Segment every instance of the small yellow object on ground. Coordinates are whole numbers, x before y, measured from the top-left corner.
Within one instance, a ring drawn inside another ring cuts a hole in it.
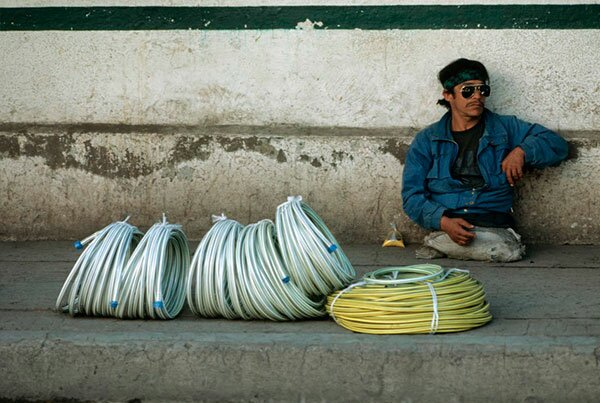
[[[400,247],[404,248],[405,246],[403,240],[394,240],[386,239],[383,243],[383,247],[392,247],[397,246],[395,247]]]
[[[354,332],[374,334],[412,334],[457,332],[467,330],[484,325],[492,319],[482,284],[470,276],[468,271],[457,269],[444,270],[441,266],[429,264],[384,268],[366,274],[361,281],[328,296],[326,308],[328,312],[338,324]]]
[[[405,245],[403,241],[402,236],[398,231],[395,223],[390,223],[392,229],[385,240],[384,241],[382,246],[385,247],[400,247],[404,249]]]

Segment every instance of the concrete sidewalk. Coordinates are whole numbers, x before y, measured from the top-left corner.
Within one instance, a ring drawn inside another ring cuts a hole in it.
[[[600,248],[589,246],[531,246],[525,261],[507,264],[499,264],[436,260],[445,267],[468,268],[474,277],[484,283],[494,320],[486,326],[465,333],[411,336],[375,336],[350,333],[329,319],[287,323],[210,320],[198,318],[186,311],[174,321],[121,320],[106,318],[74,318],[52,311],[58,292],[79,254],[68,242],[30,242],[22,243],[0,243],[0,401],[66,399],[104,401],[222,401],[457,402],[486,401],[529,402],[600,401]],[[360,274],[382,266],[424,263],[414,258],[414,249],[381,248],[376,245],[343,247]]]

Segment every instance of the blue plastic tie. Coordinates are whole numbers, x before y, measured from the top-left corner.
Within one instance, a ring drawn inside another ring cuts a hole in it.
[[[289,276],[287,276],[283,278],[282,281],[282,282],[286,284],[289,283],[290,280]]]
[[[115,307],[116,309],[118,305],[118,301],[114,300],[110,303],[111,308],[115,309]]]
[[[74,242],[73,245],[76,249],[82,249],[83,247],[82,243],[78,240]]]
[[[163,301],[155,301],[153,305],[155,309],[156,308],[164,308],[164,304]]]
[[[337,250],[338,246],[334,244],[330,245],[327,249],[329,253],[332,253]]]

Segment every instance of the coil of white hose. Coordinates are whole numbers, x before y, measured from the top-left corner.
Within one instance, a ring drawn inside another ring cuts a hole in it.
[[[187,238],[180,225],[174,224],[169,224],[163,215],[163,221],[152,226],[141,240],[138,246],[130,258],[124,270],[116,312],[116,316],[120,318],[149,318],[172,319],[179,314],[185,302],[185,284],[190,263],[189,248]]]
[[[128,259],[143,235],[137,228],[127,222],[129,216],[123,221],[118,221],[109,225],[80,242],[76,242],[75,246],[79,249],[89,243],[75,264],[67,278],[60,292],[56,302],[56,309],[65,311],[72,315],[80,314],[98,316],[113,316],[115,312],[115,302],[119,289],[122,272]]]
[[[333,291],[346,287],[355,276],[355,271],[333,235],[319,216],[307,204],[302,202],[302,196],[289,197],[287,202],[280,205],[277,209],[276,219],[277,237],[281,252],[282,258],[294,282],[307,294],[313,296],[327,295]]]
[[[206,317],[217,317],[221,316],[229,319],[244,318],[249,318],[235,297],[235,289],[233,295],[234,302],[231,297],[231,279],[234,272],[235,256],[235,248],[238,235],[243,226],[236,221],[228,219],[223,216],[213,216],[213,225],[200,242],[193,257],[187,280],[186,293],[188,304],[194,314]]]
[[[279,321],[315,317],[324,315],[323,305],[325,300],[316,301],[312,300],[293,282],[285,269],[275,242],[275,228],[273,222],[269,220],[262,220],[257,223],[246,226],[239,235],[236,247],[236,275],[234,279],[237,295],[245,311],[249,313],[252,318]]]
[[[275,242],[274,225],[270,220],[264,220],[246,227],[223,216],[213,216],[214,225],[202,239],[194,255],[188,276],[187,291],[187,299],[192,311],[200,316],[253,319],[287,320],[321,316],[325,314],[323,307],[324,301],[312,301],[292,282],[284,267]]]

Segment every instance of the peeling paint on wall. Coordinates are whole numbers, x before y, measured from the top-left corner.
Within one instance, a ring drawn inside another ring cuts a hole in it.
[[[381,152],[390,154],[394,156],[400,163],[404,164],[404,163],[409,147],[407,144],[394,139],[389,139],[385,141],[385,143],[380,149]]]
[[[0,130],[0,206],[3,212],[3,225],[0,229],[0,239],[61,239],[88,235],[99,227],[130,213],[141,226],[149,226],[165,211],[176,221],[182,223],[192,239],[200,238],[210,226],[210,215],[222,212],[245,223],[271,217],[277,206],[292,194],[302,194],[322,216],[340,240],[346,242],[379,242],[393,220],[397,223],[407,241],[419,241],[425,233],[401,213],[401,178],[404,158],[412,138],[413,129],[366,130],[281,127],[218,127],[214,128],[121,126],[112,127],[108,125],[45,127],[5,124]],[[573,150],[572,157],[557,168],[528,171],[525,180],[516,187],[517,200],[515,207],[519,228],[527,242],[600,243],[600,224],[587,218],[600,216],[600,139],[600,132],[571,132],[566,135]],[[581,189],[586,189],[584,198]]]
[[[305,21],[298,22],[296,25],[296,29],[305,30],[311,30],[317,28],[322,28],[323,26],[324,25],[322,21],[318,21],[314,22],[307,18]]]
[[[15,134],[0,134],[0,158],[40,157],[44,159],[47,167],[54,170],[74,168],[109,178],[136,178],[187,161],[196,160],[207,161],[217,147],[228,153],[245,152],[254,152],[268,157],[280,163],[285,163],[287,159],[285,151],[272,145],[273,138],[261,138],[253,136],[236,138],[208,136],[172,136],[175,143],[168,156],[160,154],[160,158],[144,153],[147,147],[139,147],[139,140],[146,142],[150,140],[120,134],[112,136],[110,140],[112,147],[97,144],[89,137],[94,137],[95,133],[65,133],[58,135],[37,135],[26,132]]]

